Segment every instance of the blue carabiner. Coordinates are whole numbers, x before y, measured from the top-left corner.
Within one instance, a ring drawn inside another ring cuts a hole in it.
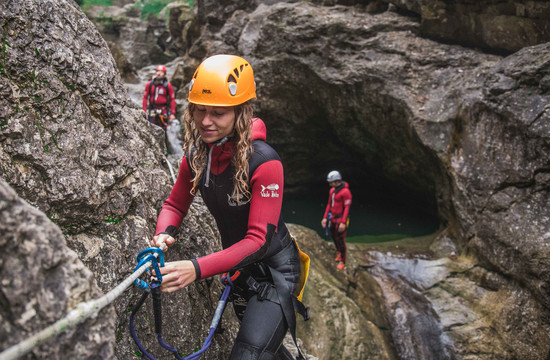
[[[159,267],[158,264],[157,258],[152,254],[150,254],[140,260],[134,271],[134,272],[146,263],[150,261],[153,267],[156,276],[158,281],[162,283],[162,275]],[[162,266],[165,264],[163,263],[160,265]]]
[[[134,272],[146,263],[150,261],[159,284],[162,282],[162,275],[159,266],[159,262],[161,267],[165,266],[164,265],[164,255],[163,251],[159,248],[155,247],[151,247],[142,251],[137,255],[137,259],[138,265],[135,267]],[[142,289],[145,291],[150,291],[151,286],[145,281],[140,279],[135,279],[134,283],[137,287]],[[156,258],[154,254],[158,254],[158,259]],[[148,268],[144,271],[149,271],[149,266]]]
[[[139,263],[144,256],[155,253],[158,255],[158,263],[159,261],[161,267],[164,267],[164,254],[162,250],[160,248],[156,247],[151,247],[141,251],[137,256],[137,262]]]

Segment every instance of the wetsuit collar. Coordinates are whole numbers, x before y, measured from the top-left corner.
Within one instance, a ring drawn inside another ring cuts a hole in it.
[[[227,142],[229,141],[229,136],[226,136],[221,139],[217,141],[210,145],[210,149],[209,151],[207,164],[206,175],[205,187],[209,187],[209,177],[211,165],[211,160],[212,152],[215,147],[219,147],[223,145]]]

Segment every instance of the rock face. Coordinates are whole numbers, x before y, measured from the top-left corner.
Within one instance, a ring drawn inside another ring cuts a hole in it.
[[[172,185],[164,156],[164,134],[145,120],[142,110],[134,106],[129,99],[105,41],[75,2],[33,0],[4,1],[0,5],[1,44],[0,63],[0,152],[1,176],[19,195],[43,212],[62,229],[68,245],[94,274],[100,289],[105,293],[130,275],[136,265],[136,254],[148,246],[147,240],[153,235],[157,214]],[[102,359],[112,357],[114,346],[116,359],[132,358],[137,350],[128,333],[128,309],[141,295],[140,290],[130,288],[107,311],[110,323],[101,318],[76,330],[76,335],[60,339],[61,343],[36,354],[38,358],[88,358],[93,346]],[[222,287],[218,280],[198,281],[188,289],[164,299],[164,340],[184,352],[191,352],[205,337]],[[51,312],[60,317],[80,300],[100,294],[84,287],[66,292],[57,284],[59,292],[44,291],[44,313],[38,312],[31,293],[25,292],[9,298],[9,305],[26,297],[38,314],[33,316],[33,308],[3,307],[2,317],[9,320],[10,332],[1,337],[1,349],[43,328],[53,320]],[[190,210],[175,247],[168,252],[168,260],[196,257],[219,249],[219,235],[204,205],[198,198]],[[43,275],[47,284],[59,278],[66,268],[77,270],[90,283],[90,274],[66,250],[41,264],[37,264],[31,269],[54,274],[51,279],[41,273],[36,277],[37,290]],[[224,323],[225,333],[215,337],[206,359],[227,358],[236,329],[235,319],[228,310]],[[149,301],[137,320],[136,328],[145,347],[154,353],[162,355],[147,319],[153,319]],[[30,233],[21,229],[21,261],[32,264],[37,250]],[[2,236],[2,252],[10,255],[13,244]],[[77,337],[97,336],[83,346],[75,346]],[[50,229],[43,239],[58,234]],[[2,211],[10,213],[12,208],[6,204]],[[22,272],[18,282],[31,275]],[[66,284],[77,284],[77,277]],[[93,331],[88,335],[79,335],[87,330]],[[56,247],[63,249],[59,240]]]
[[[472,2],[467,0],[450,2],[435,0],[430,1],[410,1],[415,5],[410,9],[417,12],[421,17],[421,29],[422,35],[435,39],[453,42],[497,51],[512,52],[517,51],[524,47],[538,44],[550,41],[550,5],[547,1],[541,0],[528,1],[522,0],[509,1],[505,0]]]
[[[198,2],[197,17],[172,28],[183,37],[172,40],[184,49],[178,84],[187,85],[191,71],[205,56],[217,53],[236,53],[248,59],[254,67],[258,89],[257,111],[268,125],[268,139],[281,154],[287,176],[286,189],[300,191],[302,186],[323,182],[327,170],[337,167],[354,182],[353,188],[382,193],[436,213],[443,226],[437,242],[459,251],[458,262],[425,258],[436,273],[428,283],[397,266],[403,264],[421,273],[418,260],[368,252],[349,263],[345,274],[327,272],[326,247],[313,245],[314,266],[305,302],[324,311],[300,328],[300,338],[320,359],[341,357],[393,359],[441,358],[458,359],[544,359],[549,357],[550,259],[550,222],[545,212],[549,205],[550,43],[526,47],[506,57],[421,38],[454,11],[474,14],[478,9],[448,5],[433,18],[411,16],[392,11],[368,13],[362,2],[332,6],[333,2],[209,1]],[[163,134],[147,124],[140,109],[130,103],[104,40],[73,2],[9,0],[0,5],[1,42],[0,59],[0,152],[1,176],[22,197],[41,210],[65,232],[67,243],[93,272],[98,286],[105,292],[130,274],[135,264],[135,255],[147,245],[159,209],[171,186],[164,158]],[[221,284],[203,280],[174,296],[166,296],[164,339],[184,352],[196,348],[198,334],[205,334]],[[168,260],[196,257],[219,248],[216,226],[198,198],[177,238],[179,244],[168,252]],[[140,291],[131,290],[116,302],[116,358],[128,359],[137,351],[126,331],[128,305],[136,301]],[[205,359],[226,358],[237,326],[229,310],[223,324],[229,331],[217,336]],[[144,315],[136,325],[148,350],[161,355]],[[424,11],[430,2],[392,2],[413,12]],[[24,337],[22,330],[3,338],[2,346]],[[5,315],[24,323],[27,315],[20,309]],[[544,39],[544,28],[521,44]],[[544,2],[525,2],[544,12]],[[500,49],[479,32],[479,40]],[[75,351],[74,358],[85,357],[88,350]],[[293,229],[299,236],[307,238],[307,230]],[[470,36],[466,30],[451,35]],[[514,39],[503,40],[517,47]]]
[[[95,283],[93,274],[78,258],[77,254],[67,247],[61,230],[42,213],[21,199],[4,181],[0,179],[0,215],[2,215],[0,245],[0,268],[2,275],[0,319],[3,325],[0,330],[1,345],[3,349],[16,344],[60,319],[80,302],[89,301],[100,296],[101,292]],[[82,328],[73,328],[35,349],[25,358],[66,359],[72,358],[101,359],[111,358],[114,352],[112,335],[116,326],[113,308],[105,308],[97,317],[89,319],[82,324]]]
[[[304,304],[310,307],[311,319],[305,322],[300,318],[297,322],[297,332],[307,349],[321,360],[338,359],[396,359],[389,331],[389,324],[385,314],[384,305],[380,297],[380,289],[372,277],[357,268],[357,264],[352,254],[347,266],[354,269],[350,273],[337,271],[332,258],[335,249],[322,239],[312,230],[296,225],[289,225],[289,229],[299,244],[301,250],[308,254],[311,259],[310,273],[304,294]]]
[[[436,209],[446,236],[457,245],[459,253],[472,257],[475,271],[467,272],[468,278],[485,291],[498,291],[498,296],[470,297],[469,306],[493,301],[496,311],[485,314],[492,320],[483,350],[469,345],[467,335],[456,333],[449,335],[456,345],[448,355],[464,358],[483,352],[482,358],[546,358],[549,354],[547,334],[533,329],[548,327],[549,278],[546,270],[550,260],[548,241],[550,224],[544,210],[549,206],[549,110],[550,43],[527,47],[507,57],[493,55],[454,45],[441,44],[419,36],[424,30],[421,20],[391,12],[370,15],[358,7],[335,6],[327,7],[304,2],[294,3],[279,2],[272,4],[260,4],[251,13],[235,10],[215,33],[204,32],[199,42],[208,54],[234,53],[244,56],[253,64],[257,78],[258,92],[257,110],[270,130],[268,139],[278,150],[284,162],[288,189],[321,181],[328,170],[336,166],[344,171],[354,189],[385,190],[410,201],[419,208]],[[400,350],[398,357],[413,358],[421,355]],[[499,335],[501,340],[490,341],[490,333]],[[449,292],[462,290],[459,284]],[[509,325],[500,320],[504,313]]]
[[[132,65],[138,69],[150,64],[162,64],[175,58],[175,54],[171,48],[170,34],[166,22],[163,18],[158,18],[151,16],[145,20],[141,20],[139,9],[132,5],[128,5],[122,8],[115,6],[107,7],[99,6],[93,7],[87,10],[88,17],[93,20],[100,31],[104,39],[115,44],[117,48],[121,51]]]

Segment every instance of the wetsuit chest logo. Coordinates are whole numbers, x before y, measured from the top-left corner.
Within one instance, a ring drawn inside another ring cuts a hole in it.
[[[266,197],[278,198],[279,196],[278,189],[279,191],[279,185],[274,183],[267,186],[265,186],[261,185],[262,189],[261,192],[261,196],[265,198]]]

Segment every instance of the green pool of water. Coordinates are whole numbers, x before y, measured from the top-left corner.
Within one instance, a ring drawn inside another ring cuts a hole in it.
[[[388,203],[376,203],[354,198],[350,212],[350,223],[346,241],[353,243],[373,243],[394,241],[406,238],[423,236],[434,233],[439,228],[439,222],[435,217],[427,215],[421,209],[407,208],[401,205]],[[320,224],[326,205],[328,190],[326,198],[303,197],[289,196],[285,195],[282,212],[285,222],[297,224],[310,228],[318,232],[321,237],[331,242],[330,236],[325,236],[325,231]]]

